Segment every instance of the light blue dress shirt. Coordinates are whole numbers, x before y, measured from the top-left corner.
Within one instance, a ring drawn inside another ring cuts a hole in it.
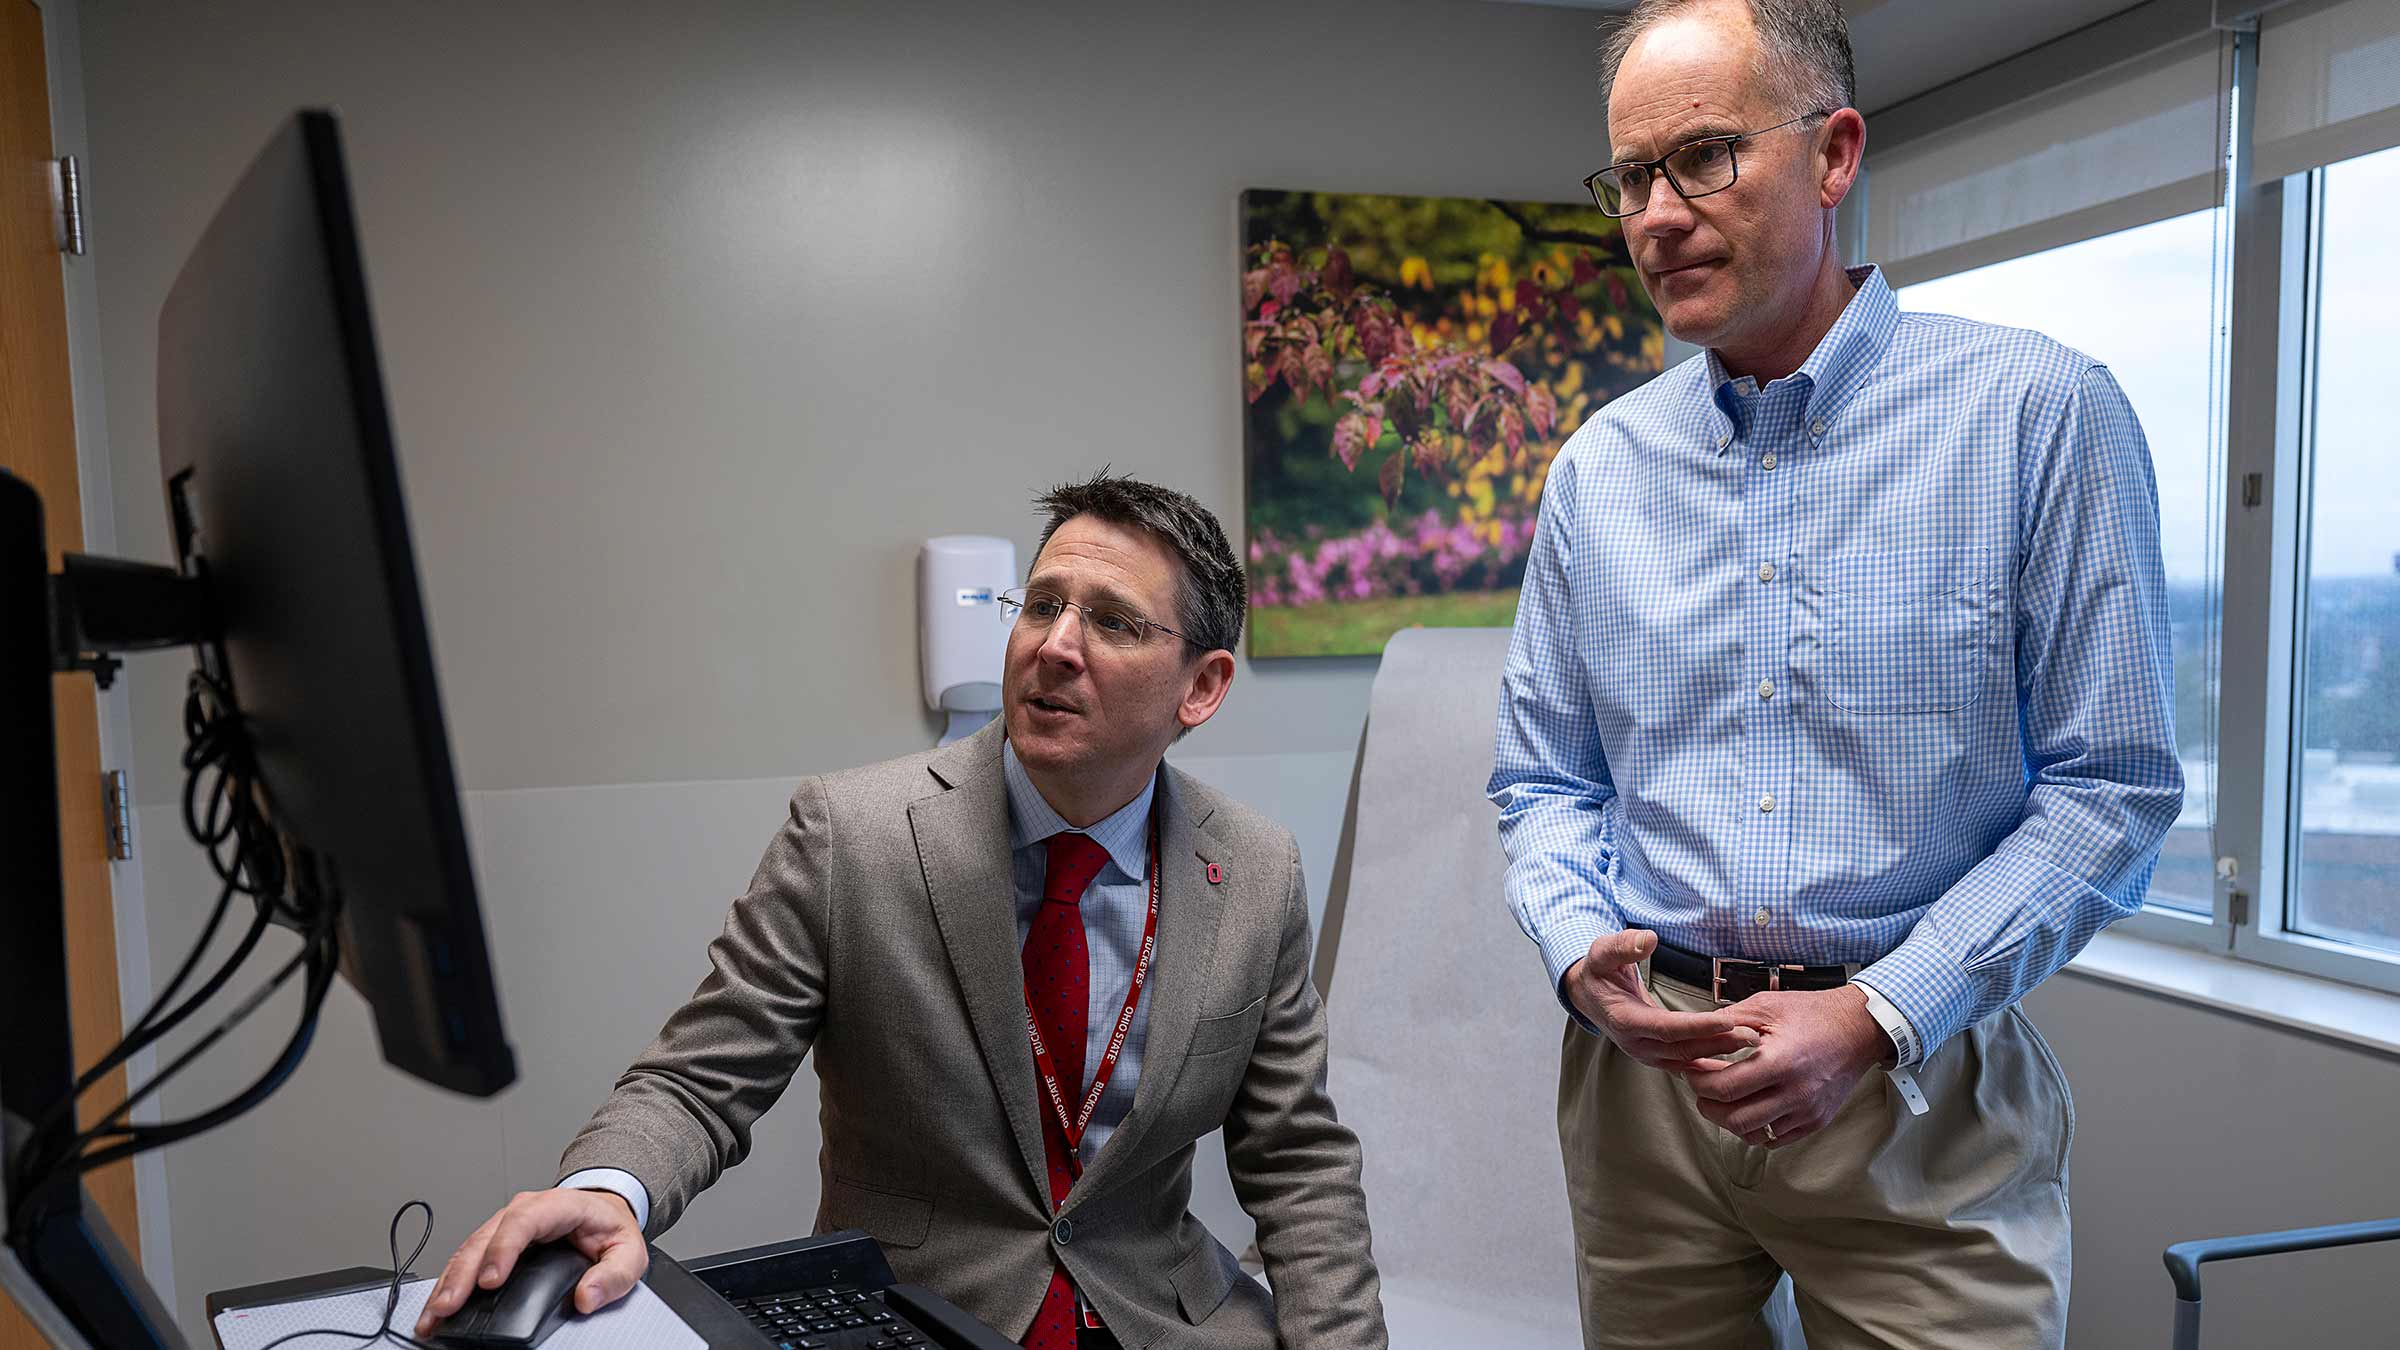
[[[1081,902],[1089,956],[1089,1026],[1082,1083],[1087,1091],[1125,1002],[1146,926],[1150,852],[1149,820],[1157,782],[1156,774],[1134,800],[1084,831],[1107,852],[1110,861],[1088,887]],[[1020,949],[1039,907],[1047,861],[1046,838],[1072,829],[1035,788],[1012,747],[1004,743],[1003,760],[1011,826],[1013,899]],[[1130,1110],[1140,1075],[1151,1001],[1146,986],[1115,1069],[1077,1152],[1087,1167]],[[581,1170],[557,1183],[562,1188],[602,1189],[621,1195],[632,1208],[638,1225],[647,1231],[649,1205],[646,1189],[634,1175],[614,1167]],[[1070,1107],[1080,1109],[1080,1093]]]
[[[2134,413],[2104,366],[2037,333],[1900,310],[1880,274],[1863,267],[1847,309],[1798,372],[1759,388],[1705,352],[1607,404],[1571,437],[1549,470],[1501,691],[1490,797],[1499,808],[1509,906],[1542,953],[1554,988],[1598,935],[1632,926],[1704,955],[1863,967],[1855,978],[1906,1016],[1903,1068],[2034,987],[2111,921],[2138,910],[2183,789],[2173,735],[2170,644],[2152,463]]]
[[[1087,1092],[1125,1002],[1144,935],[1148,908],[1149,819],[1157,781],[1155,774],[1134,800],[1084,831],[1109,854],[1110,861],[1087,888],[1081,903],[1089,960],[1088,1027],[1081,1090]],[[1010,801],[1013,877],[1020,950],[1040,905],[1047,855],[1043,840],[1071,829],[1035,788],[1011,746],[1004,744],[1003,757]],[[1147,983],[1114,1071],[1077,1152],[1087,1168],[1130,1109],[1142,1066],[1150,1003]],[[1071,1099],[1070,1110],[1080,1110],[1081,1093]]]

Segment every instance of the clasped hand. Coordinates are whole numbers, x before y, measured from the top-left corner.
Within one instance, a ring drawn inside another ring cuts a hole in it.
[[[1850,986],[1824,991],[1771,991],[1708,1012],[1675,1012],[1659,1005],[1644,986],[1639,965],[1657,946],[1656,934],[1639,929],[1602,935],[1564,978],[1570,1000],[1622,1051],[1644,1065],[1680,1075],[1694,1088],[1702,1116],[1753,1146],[1782,1147],[1816,1132],[1829,1123],[1861,1078],[1888,1054],[1890,1042],[1867,1009],[1864,991]]]

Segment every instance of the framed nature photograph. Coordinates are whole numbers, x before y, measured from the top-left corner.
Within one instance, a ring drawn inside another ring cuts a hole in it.
[[[1511,624],[1547,467],[1569,433],[1607,399],[1641,384],[1662,369],[1663,327],[1636,280],[1618,225],[1592,205],[1250,190],[1241,197],[1247,556],[1252,609],[1248,652],[1253,658],[1378,654],[1392,633],[1411,626],[1490,626]]]

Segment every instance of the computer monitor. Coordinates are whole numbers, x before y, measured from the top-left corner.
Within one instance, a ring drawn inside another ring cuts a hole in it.
[[[302,111],[256,157],[194,247],[161,309],[157,396],[161,457],[176,555],[174,567],[71,555],[53,576],[41,542],[39,502],[28,485],[0,471],[0,687],[9,704],[0,741],[0,1011],[11,1033],[0,1067],[9,1225],[0,1273],[55,1335],[61,1319],[87,1342],[114,1347],[182,1344],[77,1183],[28,1186],[32,1130],[72,1088],[50,682],[53,670],[113,674],[116,652],[185,645],[238,709],[276,854],[339,922],[340,969],[372,1008],[383,1058],[414,1077],[482,1097],[515,1078],[476,894],[369,315],[358,235],[335,118]]]
[[[302,112],[284,127],[246,171],[191,252],[161,307],[157,375],[159,447],[179,565],[205,574],[215,601],[226,676],[244,715],[278,828],[310,853],[343,898],[345,974],[372,1007],[383,1056],[396,1067],[437,1085],[484,1097],[514,1080],[478,905],[369,313],[360,248],[336,120],[327,112]]]

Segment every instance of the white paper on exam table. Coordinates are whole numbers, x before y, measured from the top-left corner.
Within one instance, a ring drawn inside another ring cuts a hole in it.
[[[357,1332],[298,1337],[276,1350],[359,1350],[362,1337],[383,1310],[389,1285],[379,1284],[363,1290],[264,1306],[229,1309],[215,1318],[215,1329],[224,1350],[260,1350],[278,1337],[313,1328],[356,1327]],[[544,1342],[541,1350],[706,1350],[706,1342],[645,1284],[636,1286],[630,1295],[596,1313],[570,1321]],[[389,1326],[405,1333],[411,1331],[434,1282],[428,1277],[404,1284]]]

